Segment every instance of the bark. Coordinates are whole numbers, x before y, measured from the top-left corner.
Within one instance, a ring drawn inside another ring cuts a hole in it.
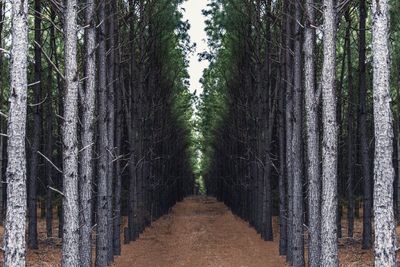
[[[310,267],[320,267],[321,245],[320,235],[321,227],[321,212],[320,208],[321,198],[321,187],[320,156],[318,123],[319,97],[315,87],[315,42],[316,34],[314,26],[315,24],[315,8],[313,0],[309,0],[306,4],[306,16],[303,51],[304,51],[304,76],[305,98],[306,125],[307,151],[307,164],[308,190],[308,215],[309,237],[309,258],[308,262]]]
[[[292,238],[293,242],[293,266],[304,266],[304,249],[303,220],[303,185],[302,180],[303,176],[302,155],[302,77],[301,73],[302,67],[301,42],[301,36],[302,36],[300,27],[301,15],[301,9],[299,1],[295,1],[295,16],[296,20],[295,25],[294,68],[293,106],[292,125],[293,129],[292,140],[292,153],[293,195],[292,202],[293,200],[293,234]]]
[[[113,192],[114,164],[114,158],[115,153],[114,149],[115,127],[115,108],[114,104],[115,98],[115,91],[114,87],[115,81],[115,44],[115,23],[116,1],[111,1],[109,4],[109,27],[108,32],[109,46],[108,48],[110,52],[109,54],[108,67],[107,110],[108,120],[107,118],[108,126],[108,144],[110,157],[108,164],[108,177],[107,181],[108,199],[108,216],[107,214],[108,220],[107,226],[108,228],[107,233],[109,234],[108,241],[108,261],[111,262],[114,256],[113,249],[113,204],[112,198]]]
[[[285,73],[286,68],[285,55],[285,50],[281,48],[280,53],[281,62],[283,63],[280,67],[281,75],[279,90],[279,130],[279,187],[279,237],[280,235],[279,244],[279,255],[287,255],[287,216],[286,193],[286,184],[285,179],[286,175],[285,152],[286,148],[285,123],[285,78],[286,80]],[[282,24],[282,44],[285,40],[285,30],[286,16],[283,17]]]
[[[366,104],[367,98],[366,71],[366,21],[367,13],[365,0],[360,0],[359,10],[360,12],[359,37],[360,35],[359,44],[359,117],[360,115],[359,121],[360,147],[362,168],[363,188],[363,223],[362,246],[363,249],[370,249],[372,245],[372,226],[371,222],[372,216],[372,187],[370,167],[370,163],[367,131],[368,127],[367,122],[367,111]]]
[[[120,238],[121,224],[121,185],[122,171],[121,160],[119,159],[115,163],[116,167],[115,172],[114,203],[114,216],[113,243],[113,251],[114,255],[121,255],[121,242]],[[115,78],[117,79],[116,90],[116,105],[117,103],[116,125],[115,154],[118,159],[122,152],[122,145],[123,121],[122,115],[123,117],[122,101],[121,99],[122,95],[120,91],[120,85],[121,81],[119,75]],[[119,51],[116,58],[116,66],[119,66]],[[118,29],[116,33],[118,35]]]
[[[85,30],[85,60],[86,58],[85,73],[86,78],[84,89],[81,94],[82,121],[81,140],[81,145],[83,150],[80,154],[80,207],[81,211],[80,218],[80,262],[81,266],[92,266],[92,211],[93,207],[92,198],[92,187],[94,171],[93,169],[94,145],[94,120],[96,89],[96,32],[95,11],[95,3],[91,0],[87,0],[85,14],[85,23],[87,27]]]
[[[350,40],[351,36],[350,32],[351,28],[351,19],[350,12],[349,9],[346,13],[346,20],[348,24],[346,32],[346,37],[348,40],[346,45],[347,55],[347,63],[348,97],[348,110],[347,119],[348,126],[347,137],[347,165],[348,169],[347,186],[347,194],[348,208],[347,212],[348,228],[348,237],[353,237],[354,227],[354,215],[355,211],[354,194],[354,149],[353,144],[354,140],[353,136],[354,122],[354,111],[355,101],[354,97],[352,67],[351,54],[351,42]]]
[[[374,115],[375,148],[374,171],[374,197],[373,201],[375,224],[374,223],[375,233],[375,266],[396,266],[396,244],[395,225],[393,207],[393,189],[394,173],[392,157],[393,151],[393,139],[392,116],[390,104],[391,99],[390,92],[390,63],[389,40],[389,5],[387,0],[375,0],[372,5],[373,19],[372,37],[373,55],[373,93]]]
[[[0,225],[3,226],[4,224],[4,188],[3,165],[4,137],[0,135]],[[0,1],[0,47],[3,47],[3,42],[2,38],[3,34],[4,16],[4,6],[3,1]],[[3,87],[4,80],[3,75],[0,75],[0,109],[3,113],[5,110],[1,110],[4,104],[4,85]],[[0,115],[0,133],[4,133],[5,131],[4,119]],[[0,73],[4,72],[3,71],[3,53],[4,52],[0,51]]]
[[[62,266],[79,266],[79,217],[78,172],[78,142],[77,137],[78,115],[78,86],[79,80],[77,64],[77,10],[78,6],[76,0],[67,0],[65,4],[64,19],[64,47],[65,75],[64,115],[63,134],[63,191],[64,195],[63,200],[63,234],[62,257]]]
[[[28,229],[28,247],[31,249],[38,249],[37,216],[37,188],[39,161],[38,156],[38,152],[40,148],[41,126],[41,105],[39,104],[41,101],[41,89],[42,85],[41,76],[41,48],[42,44],[41,31],[41,0],[35,0],[35,11],[34,22],[35,32],[34,36],[36,44],[34,50],[35,65],[34,66],[35,85],[33,89],[34,91],[34,113],[33,134],[31,152],[29,177],[28,206],[28,216],[29,220]]]
[[[106,71],[107,67],[106,58],[106,39],[105,6],[105,2],[101,1],[99,8],[99,21],[103,21],[99,28],[99,48],[98,52],[99,64],[99,80],[98,111],[99,151],[99,155],[97,171],[98,171],[97,194],[97,219],[96,242],[96,266],[100,267],[104,267],[108,265],[108,248],[109,244],[108,221],[108,211],[110,203],[108,197],[108,167],[109,161],[108,152],[109,146],[108,148],[107,109],[107,88]]]
[[[11,24],[12,22],[11,71],[11,90],[9,98],[10,106],[8,120],[8,144],[7,148],[8,158],[8,162],[6,174],[7,190],[7,205],[4,240],[4,266],[9,267],[25,266],[25,255],[26,251],[25,238],[25,221],[27,200],[26,187],[26,155],[25,148],[26,126],[27,100],[27,63],[28,41],[28,26],[27,21],[28,5],[27,1],[15,0],[12,3]]]
[[[292,25],[291,12],[292,6],[290,0],[285,1],[287,7],[286,24],[285,26],[286,30],[286,38],[285,42],[286,56],[286,94],[285,98],[286,108],[286,113],[285,117],[286,121],[286,164],[287,186],[287,190],[288,198],[287,196],[288,206],[288,219],[287,226],[288,243],[287,260],[292,263],[293,239],[292,222],[293,214],[293,203],[292,199],[293,179],[292,152],[292,115],[293,105],[292,96],[293,80],[292,67],[291,44],[292,32],[291,23]]]
[[[323,18],[324,38],[323,51],[324,57],[322,73],[322,111],[323,133],[322,156],[322,186],[321,227],[321,266],[338,266],[338,253],[337,236],[336,213],[338,204],[337,193],[337,134],[336,111],[335,78],[336,52],[336,21],[335,0],[324,0]]]
[[[47,131],[46,154],[49,161],[45,160],[45,165],[46,177],[47,181],[45,210],[46,218],[46,232],[48,238],[52,237],[52,233],[53,229],[52,225],[53,217],[53,190],[50,189],[50,187],[54,187],[53,174],[53,166],[49,163],[53,161],[53,125],[54,121],[53,106],[53,68],[52,63],[48,62],[47,89],[47,95],[48,99],[47,104],[46,133]],[[53,55],[56,51],[54,45],[53,47],[53,42],[50,42],[50,59],[53,59]],[[54,37],[54,27],[53,24],[50,28],[50,36]],[[51,12],[51,20],[54,21],[55,14],[53,10]]]

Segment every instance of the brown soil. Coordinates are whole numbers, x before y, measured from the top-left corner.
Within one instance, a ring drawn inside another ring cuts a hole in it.
[[[244,267],[257,266],[276,267],[285,266],[285,258],[278,256],[278,220],[274,217],[274,242],[266,242],[262,240],[255,230],[249,227],[247,223],[232,214],[226,206],[212,198],[192,197],[176,205],[169,214],[162,217],[144,232],[138,240],[122,247],[122,256],[116,257],[113,267],[204,267],[210,266],[227,267]],[[354,239],[347,238],[347,227],[344,215],[342,224],[343,238],[339,239],[340,259],[340,266],[347,267],[364,267],[373,266],[373,254],[371,250],[361,250],[362,219],[355,219]],[[61,238],[46,238],[45,225],[44,219],[40,219],[38,224],[39,242],[40,249],[35,251],[29,250],[27,256],[27,266],[37,267],[60,266],[61,256]],[[58,222],[54,220],[54,235],[58,232],[57,226]],[[0,227],[0,245],[3,239],[3,227]],[[0,252],[0,266],[3,256]],[[396,232],[400,234],[400,226]],[[126,217],[123,222],[126,226]],[[397,258],[400,262],[400,254]]]
[[[232,215],[225,205],[211,198],[194,197],[189,198],[175,206],[170,214],[163,217],[146,230],[139,240],[123,247],[121,257],[116,258],[114,266],[121,267],[151,267],[200,267],[213,266],[217,267],[264,266],[285,266],[285,259],[278,256],[278,242],[263,242],[258,234],[243,221]]]

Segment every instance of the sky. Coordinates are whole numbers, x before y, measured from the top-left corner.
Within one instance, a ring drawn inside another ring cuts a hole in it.
[[[197,45],[196,49],[189,59],[189,66],[188,70],[190,77],[190,90],[193,94],[195,92],[198,97],[202,92],[201,85],[199,81],[202,76],[204,68],[207,68],[209,63],[206,61],[198,62],[198,53],[200,53],[207,50],[207,41],[206,43],[207,36],[205,30],[205,18],[202,14],[202,10],[207,7],[208,0],[188,0],[182,4],[182,8],[185,9],[184,16],[184,20],[189,20],[191,27],[189,31],[190,38],[192,43],[196,43]]]

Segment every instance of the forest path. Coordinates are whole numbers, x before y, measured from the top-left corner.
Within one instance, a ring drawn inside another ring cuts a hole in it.
[[[217,202],[214,198],[196,197],[190,197],[175,206],[170,214],[164,216],[158,220],[142,234],[138,240],[122,247],[122,256],[116,258],[113,266],[120,267],[209,267],[247,267],[269,266],[274,267],[285,266],[285,258],[278,255],[278,242],[266,242],[262,240],[255,230],[249,227],[247,223],[232,214],[230,210],[221,202]]]

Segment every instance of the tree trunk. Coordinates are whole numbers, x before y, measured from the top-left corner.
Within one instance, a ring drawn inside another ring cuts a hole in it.
[[[79,266],[79,214],[78,165],[78,142],[77,138],[78,114],[78,88],[79,80],[77,64],[77,10],[78,6],[76,0],[67,0],[65,5],[64,20],[64,38],[65,84],[64,107],[63,144],[63,217],[64,221],[63,228],[62,266]]]
[[[47,90],[47,95],[48,99],[47,104],[46,130],[47,134],[46,149],[46,154],[49,161],[45,160],[46,180],[47,180],[46,185],[46,201],[45,205],[46,227],[47,236],[48,238],[52,237],[53,228],[52,224],[53,218],[53,190],[49,187],[54,187],[53,174],[53,167],[50,162],[53,162],[53,125],[54,121],[53,104],[53,68],[52,64],[48,61]],[[53,56],[56,52],[53,41],[50,41],[50,58],[52,61]],[[55,36],[54,32],[55,30],[52,24],[49,29],[51,38]],[[51,20],[54,21],[55,14],[53,9],[51,12]]]
[[[315,40],[316,34],[314,26],[315,24],[315,8],[313,0],[309,0],[306,4],[306,17],[304,39],[304,75],[305,97],[306,127],[307,145],[307,157],[308,197],[308,215],[309,237],[309,255],[308,262],[310,267],[320,267],[321,246],[320,235],[321,227],[320,223],[321,219],[320,200],[321,202],[320,157],[318,122],[319,96],[315,86]]]
[[[301,43],[302,36],[299,22],[301,21],[301,7],[299,1],[295,1],[295,17],[296,19],[294,35],[295,40],[294,53],[294,76],[293,99],[293,108],[292,123],[293,127],[292,142],[292,149],[293,199],[292,197],[293,205],[293,234],[292,238],[293,242],[293,266],[298,267],[304,266],[304,239],[303,226],[304,222],[303,217],[303,185],[302,180],[303,176],[302,155],[302,105],[303,101],[302,94],[302,66]]]
[[[292,222],[293,214],[293,206],[292,195],[293,184],[292,147],[292,112],[293,108],[292,95],[293,82],[292,67],[291,44],[292,32],[292,20],[291,15],[292,5],[290,0],[285,0],[286,6],[287,7],[286,22],[285,29],[286,27],[286,38],[285,42],[286,58],[286,95],[285,97],[286,113],[285,117],[286,121],[286,165],[287,187],[288,215],[287,228],[288,241],[287,254],[287,260],[292,263],[293,247],[293,233],[292,229],[293,221]]]
[[[396,244],[395,225],[393,209],[393,188],[394,172],[392,159],[393,149],[393,139],[392,116],[390,104],[391,99],[390,92],[390,63],[389,40],[389,6],[387,0],[377,0],[372,3],[373,21],[372,36],[373,56],[373,89],[375,144],[374,177],[374,197],[373,201],[375,224],[375,266],[396,266]]]
[[[116,102],[117,106],[116,108],[117,112],[116,117],[116,128],[115,151],[116,161],[115,178],[114,197],[114,201],[115,205],[114,210],[115,214],[113,234],[113,251],[114,255],[121,255],[121,242],[120,238],[121,224],[121,191],[122,169],[121,163],[122,145],[123,123],[123,114],[121,86],[122,81],[120,75],[119,75],[122,70],[120,66],[120,59],[119,61],[120,53],[118,49],[118,52],[116,58],[116,66],[118,70],[116,80]],[[118,33],[118,26],[115,32],[117,36],[116,39],[119,40]]]
[[[11,90],[9,98],[10,104],[8,122],[8,144],[7,148],[8,156],[8,162],[6,175],[7,189],[7,205],[4,240],[4,266],[9,267],[25,266],[25,255],[26,251],[25,238],[26,197],[26,155],[25,148],[26,126],[27,100],[27,63],[28,41],[28,26],[27,21],[28,5],[27,1],[16,0],[12,2],[12,11],[11,15],[12,27],[11,68]]]
[[[108,174],[107,184],[108,196],[108,216],[107,214],[108,220],[107,226],[108,228],[107,233],[109,234],[108,241],[108,261],[111,262],[114,256],[113,249],[113,203],[112,199],[113,191],[114,167],[114,162],[115,153],[114,149],[115,127],[115,107],[114,103],[115,99],[115,90],[114,86],[115,82],[115,34],[116,1],[112,1],[108,3],[109,7],[109,27],[108,32],[109,48],[108,46],[109,54],[108,66],[107,99],[107,113],[108,117],[107,121],[108,125],[108,143],[109,151]]]
[[[82,151],[80,154],[80,207],[81,211],[80,218],[80,266],[92,266],[92,211],[93,207],[92,192],[93,175],[94,139],[94,119],[96,91],[96,32],[95,11],[95,3],[91,0],[87,0],[85,18],[87,27],[85,29],[85,77],[86,75],[85,87],[81,94],[82,121],[81,140]]]
[[[347,116],[348,120],[347,143],[347,165],[348,169],[347,186],[347,195],[348,207],[347,211],[348,227],[348,237],[353,237],[354,225],[354,215],[355,211],[354,196],[354,150],[353,144],[354,140],[353,136],[354,122],[354,111],[355,101],[354,97],[352,68],[351,37],[351,17],[350,12],[351,11],[347,10],[346,15],[347,26],[346,35],[347,42],[346,46],[347,54],[347,63],[348,97],[348,112]]]
[[[107,121],[108,117],[107,112],[107,87],[106,72],[107,68],[106,57],[106,23],[104,23],[106,18],[105,13],[105,2],[101,1],[99,9],[99,21],[103,22],[99,28],[99,47],[98,51],[99,65],[99,83],[98,106],[98,112],[99,150],[99,155],[97,171],[98,171],[97,194],[97,220],[96,243],[96,266],[100,267],[104,267],[108,265],[108,248],[109,244],[108,221],[108,211],[110,203],[108,197],[108,166],[109,162],[108,151],[108,136]]]
[[[4,143],[4,136],[0,135],[0,225],[3,226],[4,224],[4,211],[5,213],[4,206],[4,190],[3,163],[4,157],[3,159]],[[3,1],[0,1],[0,47],[3,47],[3,38],[2,40],[3,35],[4,15],[4,5]],[[4,80],[3,75],[0,75],[0,111],[5,112],[2,109],[5,102],[4,99],[4,88],[3,84]],[[0,133],[5,133],[4,117],[0,116]],[[0,51],[0,73],[3,73],[3,51]]]
[[[362,246],[363,249],[370,249],[372,245],[372,226],[371,222],[372,216],[372,189],[369,154],[367,128],[368,130],[367,121],[367,115],[366,100],[367,96],[366,75],[366,32],[366,21],[367,13],[365,0],[360,0],[360,13],[359,36],[360,36],[359,43],[359,100],[360,102],[359,117],[360,126],[359,124],[360,138],[360,146],[362,165],[363,189],[363,223]]]
[[[35,44],[34,53],[35,63],[34,68],[35,84],[33,89],[34,91],[34,112],[33,116],[34,120],[30,164],[29,180],[28,203],[28,216],[29,220],[28,229],[28,247],[31,249],[38,249],[37,218],[37,188],[39,161],[38,156],[38,152],[40,148],[41,130],[41,89],[43,82],[41,79],[41,49],[42,45],[41,30],[41,0],[35,0],[35,14],[34,18],[35,36]]]
[[[336,21],[335,0],[324,0],[323,4],[324,8],[323,13],[324,26],[323,51],[324,57],[322,73],[322,111],[323,133],[322,158],[322,186],[321,227],[321,266],[338,266],[338,252],[337,235],[336,214],[338,202],[337,197],[337,135],[336,112],[335,78],[336,56]]]

